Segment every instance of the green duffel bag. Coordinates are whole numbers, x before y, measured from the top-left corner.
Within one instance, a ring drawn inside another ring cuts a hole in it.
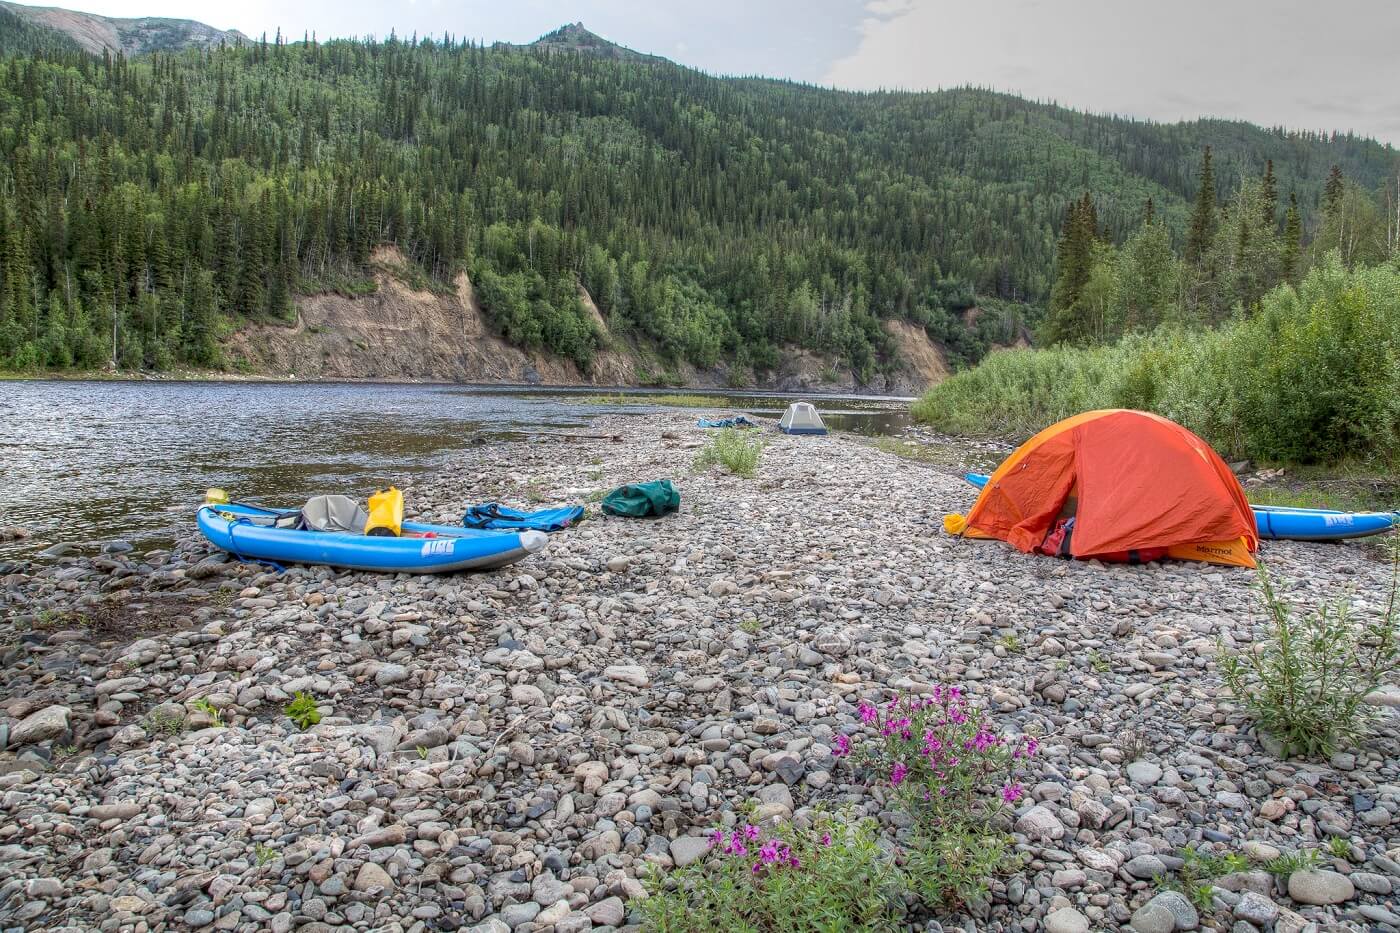
[[[626,517],[660,516],[679,509],[680,495],[668,479],[621,486],[608,493],[602,500],[602,509],[607,514]]]

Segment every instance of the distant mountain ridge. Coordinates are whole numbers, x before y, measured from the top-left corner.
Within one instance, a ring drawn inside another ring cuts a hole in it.
[[[231,45],[247,42],[248,38],[236,30],[220,30],[199,21],[158,17],[116,18],[53,7],[35,7],[0,0],[0,8],[30,26],[49,30],[66,38],[83,50],[96,54],[106,51],[119,51],[131,56],[157,51],[176,51],[191,48],[216,47],[222,43]]]
[[[590,31],[581,21],[564,25],[542,36],[526,47],[582,53],[619,61],[638,62],[670,63],[666,58],[640,52],[610,41]]]

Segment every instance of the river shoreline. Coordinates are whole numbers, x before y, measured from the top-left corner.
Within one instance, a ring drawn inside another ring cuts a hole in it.
[[[1326,762],[1279,761],[1227,698],[1211,659],[1217,641],[1247,649],[1264,631],[1252,573],[1175,562],[1135,567],[1057,561],[943,536],[941,515],[972,503],[954,454],[936,465],[896,457],[851,437],[796,438],[772,434],[752,481],[690,466],[706,436],[686,411],[597,417],[588,437],[551,436],[470,447],[404,490],[411,515],[454,524],[467,504],[493,500],[524,507],[591,500],[618,483],[671,477],[683,495],[682,512],[652,522],[596,517],[554,536],[543,554],[494,573],[411,579],[298,567],[281,574],[216,555],[190,530],[169,550],[139,553],[118,546],[52,560],[8,562],[0,586],[0,815],[0,923],[45,928],[344,929],[615,930],[635,921],[643,874],[701,856],[704,832],[748,802],[801,821],[815,805],[852,807],[896,827],[882,795],[831,755],[832,735],[857,731],[856,702],[960,683],[1002,727],[1044,736],[1013,821],[1023,868],[993,882],[988,901],[938,920],[981,930],[1121,929],[1181,866],[1186,846],[1228,852],[1322,850],[1320,867],[1346,874],[1350,894],[1327,907],[1297,900],[1257,866],[1218,884],[1224,917],[1256,893],[1280,929],[1384,927],[1399,874],[1400,761],[1394,688],[1377,698],[1386,721],[1371,743]],[[1269,542],[1264,553],[1281,593],[1307,607],[1350,593],[1358,612],[1380,606],[1391,572],[1366,546]],[[298,690],[319,700],[323,721],[301,733],[282,711]],[[1329,837],[1349,841],[1345,859],[1326,850]]]
[[[774,385],[731,386],[680,381],[652,383],[641,385],[614,385],[602,383],[560,383],[505,381],[462,381],[412,377],[377,376],[360,379],[337,376],[292,375],[280,376],[263,373],[241,373],[217,370],[110,371],[0,371],[0,382],[57,382],[222,383],[335,385],[396,385],[477,388],[498,390],[551,391],[588,394],[669,392],[680,391],[719,396],[738,395],[840,397],[911,402],[918,396],[889,395],[875,389],[834,383],[782,389]]]

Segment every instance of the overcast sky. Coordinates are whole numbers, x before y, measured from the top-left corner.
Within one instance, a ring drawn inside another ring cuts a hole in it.
[[[445,0],[240,0],[236,3],[191,0],[57,0],[57,4],[113,16],[161,15],[191,18],[254,35],[279,28],[292,39],[313,31],[320,37],[417,32],[513,42],[527,42],[565,22],[578,21],[613,41],[718,74],[759,74],[850,88],[936,88],[972,84],[1074,107],[1170,121],[1211,115],[1314,130],[1351,130],[1400,144],[1400,0],[918,0]]]

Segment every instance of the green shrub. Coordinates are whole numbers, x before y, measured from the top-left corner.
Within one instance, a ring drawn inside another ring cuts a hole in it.
[[[911,888],[926,905],[957,906],[985,896],[988,878],[1007,865],[1009,837],[997,826],[1000,813],[1023,797],[1025,790],[1014,778],[1017,768],[1039,748],[1031,736],[1007,737],[996,734],[988,718],[955,687],[938,686],[927,696],[897,698],[879,706],[863,701],[858,706],[859,721],[875,736],[864,742],[839,733],[832,740],[834,757],[852,757],[874,782],[882,783],[913,819],[904,865]]]
[[[1183,424],[1228,456],[1247,456],[1258,460],[1309,463],[1400,454],[1400,269],[1388,265],[1347,270],[1334,255],[1314,266],[1298,289],[1283,284],[1263,298],[1258,312],[1213,331],[1190,332],[1166,328],[1105,347],[999,351],[990,355],[978,366],[935,387],[912,407],[915,419],[953,433],[1028,436],[1058,420],[1088,409],[1118,407],[1151,410]]]
[[[1395,666],[1400,654],[1395,628],[1400,622],[1397,594],[1400,573],[1393,578],[1390,597],[1384,611],[1363,621],[1354,617],[1346,598],[1298,618],[1279,597],[1262,565],[1259,574],[1261,592],[1271,629],[1270,638],[1255,650],[1233,655],[1221,643],[1219,663],[1227,688],[1244,706],[1261,729],[1283,742],[1286,753],[1322,758],[1365,737],[1376,711],[1362,701]]]
[[[749,478],[754,475],[763,450],[762,439],[746,437],[741,429],[725,428],[715,433],[697,456],[694,465],[695,469],[702,470],[715,465],[721,465],[734,475]]]
[[[905,913],[901,893],[910,887],[910,880],[881,841],[873,820],[849,824],[823,819],[810,831],[799,830],[786,823],[768,834],[749,823],[728,833],[715,829],[709,856],[669,875],[654,874],[647,879],[651,896],[641,903],[648,929],[664,933],[712,933],[716,931],[849,931],[853,933],[893,930]]]
[[[285,707],[284,711],[291,721],[304,731],[321,721],[321,715],[314,698],[307,693],[298,691],[291,702]]]

